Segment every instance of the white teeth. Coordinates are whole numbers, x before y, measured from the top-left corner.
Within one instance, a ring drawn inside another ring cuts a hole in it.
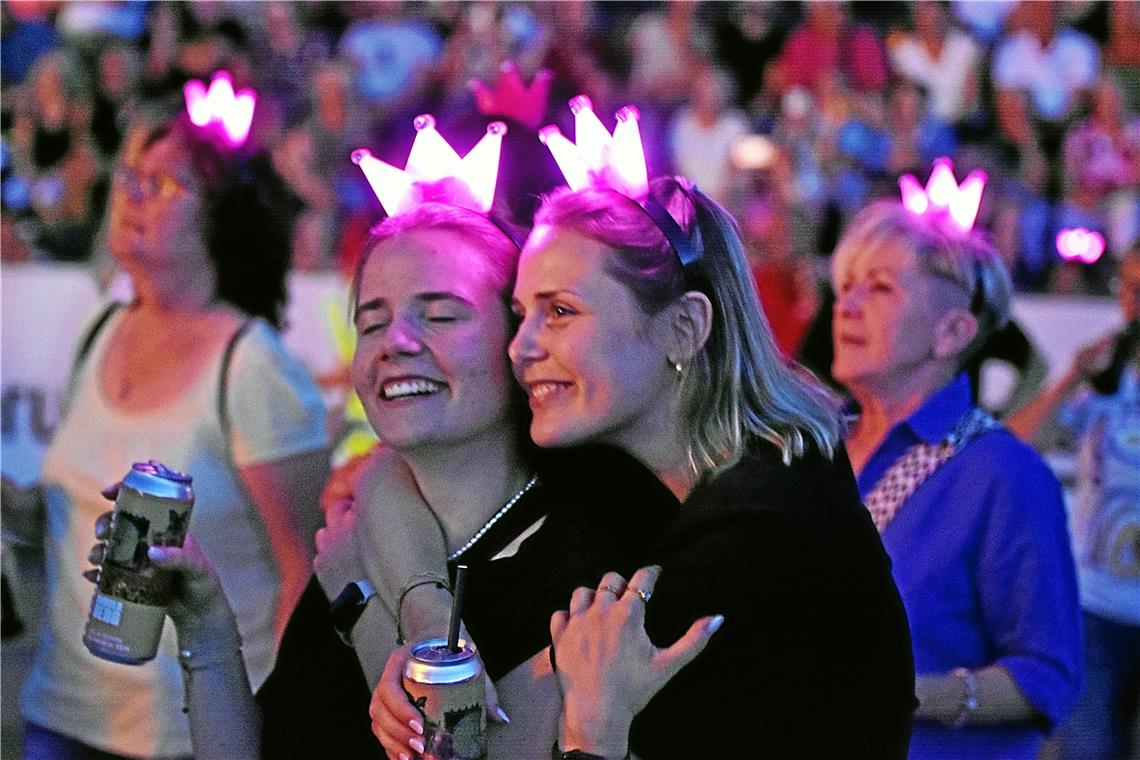
[[[530,394],[532,399],[536,401],[542,401],[559,392],[569,387],[570,384],[554,382],[541,382],[530,385]]]
[[[381,397],[386,400],[391,400],[411,396],[429,395],[437,392],[443,388],[442,384],[422,379],[396,381],[384,384],[381,389]]]

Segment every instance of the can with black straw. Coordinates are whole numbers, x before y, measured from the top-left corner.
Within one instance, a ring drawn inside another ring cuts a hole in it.
[[[483,667],[473,644],[460,638],[460,626],[467,567],[461,564],[457,570],[448,636],[444,638],[431,638],[414,643],[410,649],[411,656],[404,669],[403,686],[410,700],[422,714],[424,730],[424,760],[480,760],[486,757],[486,698]]]

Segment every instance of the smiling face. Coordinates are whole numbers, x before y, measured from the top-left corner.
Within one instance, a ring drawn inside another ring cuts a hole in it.
[[[509,407],[513,387],[506,354],[510,318],[485,256],[457,233],[439,230],[405,232],[381,243],[370,255],[361,274],[356,306],[358,342],[352,366],[352,382],[363,403],[368,419],[381,439],[401,452],[419,447],[473,441],[510,430]]]
[[[606,272],[605,264],[610,252],[606,245],[568,230],[540,226],[533,232],[521,257],[513,304],[522,321],[509,349],[516,376],[527,391],[533,415],[531,436],[539,446],[564,446],[594,442],[614,444],[634,453],[657,443],[671,424],[670,393],[676,382],[668,364],[664,325],[641,310],[630,291]]]
[[[945,314],[947,297],[953,297],[956,284],[933,276],[919,267],[914,253],[897,242],[853,242],[854,250],[837,251],[834,278],[836,297],[832,330],[834,347],[833,376],[848,389],[896,392],[922,366],[937,358],[935,335],[936,325]]]

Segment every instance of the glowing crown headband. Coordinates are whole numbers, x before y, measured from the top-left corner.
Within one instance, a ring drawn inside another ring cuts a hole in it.
[[[485,115],[496,115],[509,117],[532,129],[536,129],[545,115],[554,74],[548,69],[540,69],[535,75],[530,86],[524,84],[516,63],[512,61],[505,61],[501,64],[499,75],[493,87],[478,79],[473,80],[468,84],[474,95],[478,111]]]
[[[248,87],[235,94],[231,75],[225,71],[218,71],[213,76],[208,89],[200,80],[190,80],[183,87],[186,109],[191,123],[199,128],[213,131],[221,135],[230,147],[239,147],[248,139],[257,98],[256,92]]]
[[[677,222],[662,205],[649,195],[646,161],[638,124],[640,114],[634,106],[625,106],[616,112],[617,123],[612,135],[594,113],[592,103],[586,95],[579,95],[568,102],[575,119],[575,142],[571,143],[554,124],[539,130],[539,138],[551,152],[570,188],[575,191],[591,187],[614,190],[634,200],[648,213],[675,251],[687,275],[691,275],[699,261],[699,255],[695,247]]]
[[[425,202],[441,202],[463,207],[486,216],[493,206],[502,140],[508,129],[503,122],[494,122],[488,125],[486,133],[469,153],[461,158],[436,129],[434,117],[425,113],[413,120],[417,132],[405,169],[401,170],[373,156],[369,150],[361,148],[353,151],[351,158],[361,168],[375,195],[390,217],[404,213]]]
[[[924,189],[912,174],[902,175],[899,181],[903,206],[913,215],[935,219],[951,232],[958,235],[968,234],[973,228],[987,176],[983,170],[973,170],[959,185],[954,176],[951,159],[943,157],[935,160],[933,169]]]

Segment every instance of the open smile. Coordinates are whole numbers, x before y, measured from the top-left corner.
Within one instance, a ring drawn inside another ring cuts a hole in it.
[[[380,399],[390,401],[408,398],[429,396],[437,394],[446,388],[446,384],[426,378],[418,377],[403,377],[386,380],[382,383],[380,391]]]
[[[532,404],[538,405],[554,401],[569,394],[575,384],[564,381],[543,380],[527,384],[528,394]]]

